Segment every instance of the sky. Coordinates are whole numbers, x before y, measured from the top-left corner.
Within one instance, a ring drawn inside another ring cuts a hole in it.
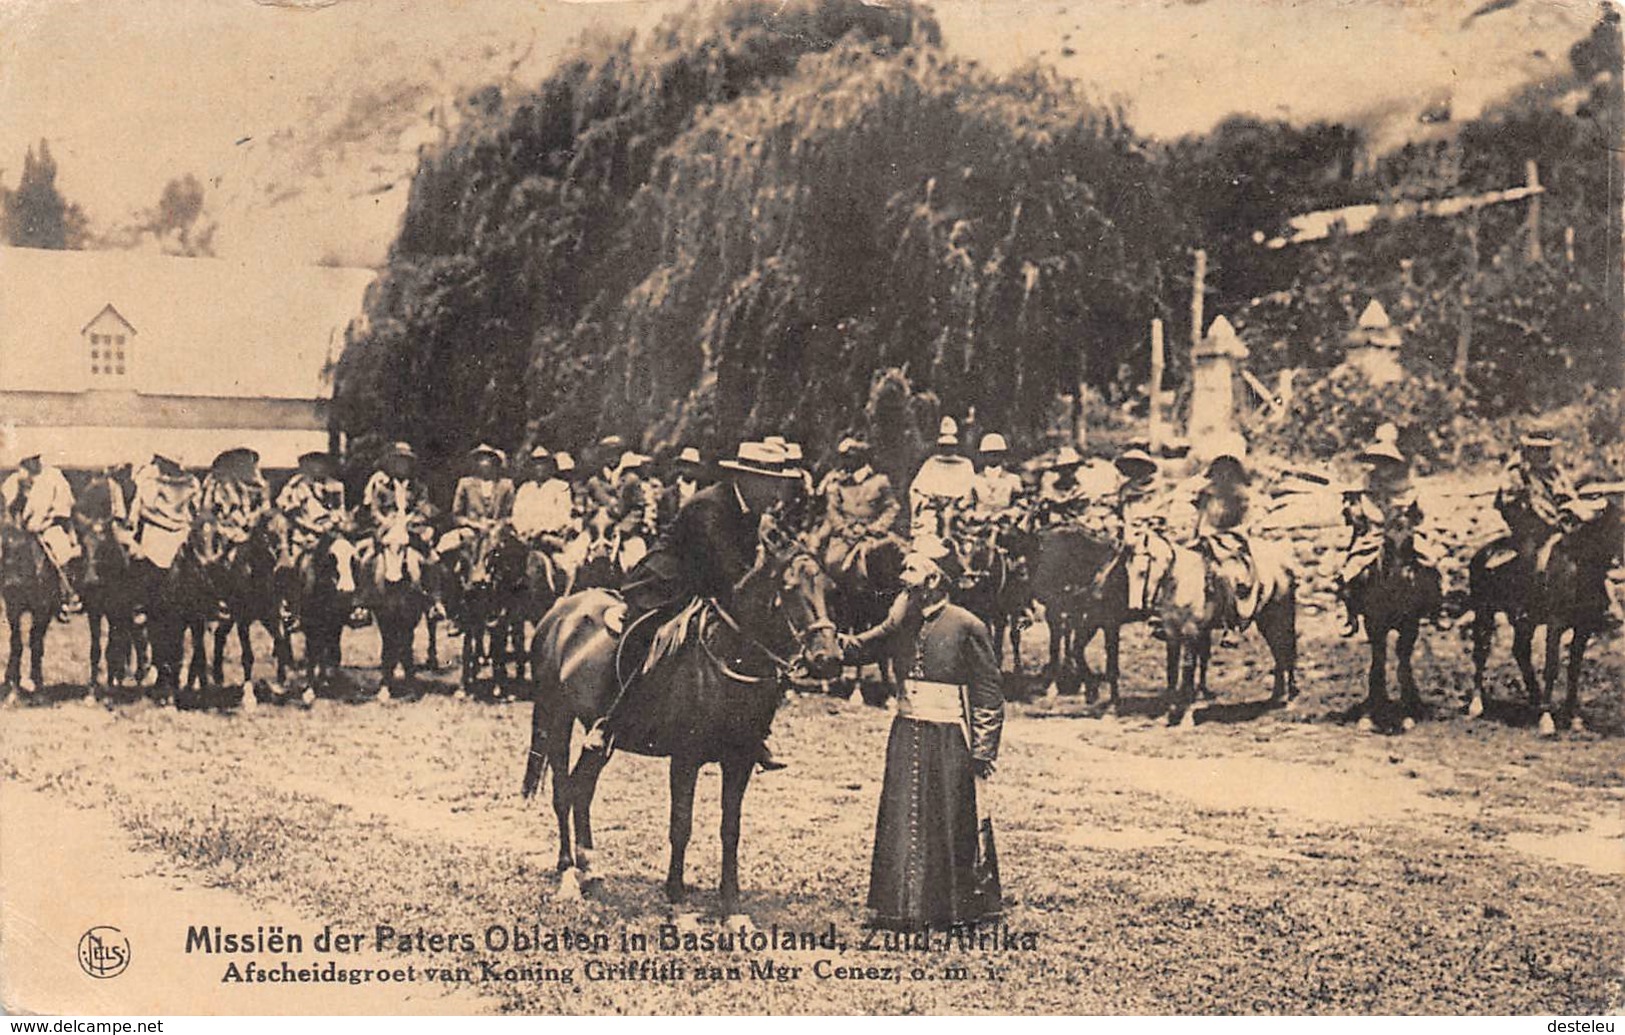
[[[0,183],[15,184],[28,145],[47,137],[59,166],[59,187],[105,229],[155,204],[167,180],[190,173],[204,182],[221,254],[272,253],[295,262],[380,263],[398,224],[418,146],[438,140],[453,98],[495,78],[533,86],[583,30],[647,27],[673,7],[673,1],[573,3],[549,0],[0,0]],[[1472,18],[1480,0],[942,0],[934,5],[948,47],[1000,70],[1040,60],[1083,82],[1097,97],[1125,103],[1138,130],[1164,136],[1203,130],[1234,111],[1293,120],[1339,118],[1362,125],[1386,144],[1426,131],[1414,118],[1419,109],[1446,98],[1461,120],[1536,78],[1566,71],[1568,46],[1591,29],[1596,3],[1523,0]]]

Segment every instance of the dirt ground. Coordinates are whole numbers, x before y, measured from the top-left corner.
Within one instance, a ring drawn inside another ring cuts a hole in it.
[[[245,713],[226,692],[219,708],[181,712],[142,700],[79,704],[85,642],[79,624],[52,631],[47,688],[0,711],[5,922],[0,975],[8,1010],[110,1002],[108,989],[57,960],[88,923],[126,923],[140,932],[148,996],[202,1010],[559,1012],[1478,1013],[1584,1014],[1618,1010],[1625,1001],[1625,718],[1618,639],[1594,644],[1585,677],[1584,731],[1540,739],[1517,691],[1503,636],[1492,676],[1496,703],[1476,722],[1460,715],[1469,661],[1455,633],[1430,632],[1418,668],[1430,716],[1408,735],[1359,734],[1350,718],[1364,688],[1364,646],[1306,622],[1301,702],[1292,711],[1267,709],[1268,654],[1254,635],[1215,657],[1216,702],[1194,731],[1170,730],[1154,714],[1162,651],[1138,628],[1124,636],[1125,714],[1104,719],[1075,696],[1011,704],[993,802],[1012,942],[923,952],[897,946],[863,949],[862,911],[889,713],[854,701],[802,694],[780,711],[773,744],[790,769],[756,778],[747,797],[741,867],[746,907],[757,930],[835,931],[846,949],[660,951],[667,795],[661,762],[618,754],[603,779],[595,813],[601,883],[581,903],[553,902],[556,835],[550,809],[517,793],[528,741],[529,703],[454,699],[445,672],[385,705],[370,700],[377,646],[370,629],[347,635],[356,691]],[[473,949],[363,952],[347,966],[469,967],[469,983],[273,990],[218,982],[226,963],[250,958],[182,954],[183,921],[240,930],[277,922],[290,929],[471,933]],[[702,774],[688,874],[700,912],[715,905],[719,775]],[[488,927],[607,933],[613,944],[531,952],[487,946]],[[681,963],[680,980],[603,980],[604,964]],[[650,937],[649,950],[621,952],[621,933]],[[697,931],[717,936],[722,922],[701,917]],[[1011,675],[1012,692],[1029,691],[1032,679]],[[1042,629],[1028,635],[1029,658],[1042,646]]]

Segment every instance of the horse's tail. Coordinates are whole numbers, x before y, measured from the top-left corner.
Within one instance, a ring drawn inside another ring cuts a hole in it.
[[[543,781],[550,763],[549,748],[549,708],[565,707],[560,667],[554,651],[550,649],[552,641],[558,634],[559,610],[556,602],[538,623],[530,645],[529,665],[533,681],[532,735],[521,790],[522,796],[527,799],[533,796]],[[567,726],[564,737],[570,737]]]
[[[546,721],[540,695],[538,695],[533,711],[532,728],[532,735],[521,789],[522,797],[528,799],[533,796],[545,777],[549,765]]]

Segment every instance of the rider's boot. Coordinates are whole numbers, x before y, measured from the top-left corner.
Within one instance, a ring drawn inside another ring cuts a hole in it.
[[[596,719],[586,731],[582,744],[582,751],[603,751],[609,748],[609,738],[605,728],[607,721],[607,716]]]
[[[782,770],[788,767],[788,763],[778,760],[774,755],[769,744],[764,741],[757,759],[757,766],[763,773]]]
[[[64,572],[59,572],[59,577],[61,581],[61,595],[63,599],[57,617],[58,622],[68,622],[73,615],[80,613],[83,609],[82,601]]]
[[[1345,625],[1340,631],[1340,635],[1345,638],[1353,637],[1359,633],[1359,621],[1357,607],[1352,588],[1340,578],[1337,583],[1335,592],[1338,600],[1342,603],[1345,611]]]

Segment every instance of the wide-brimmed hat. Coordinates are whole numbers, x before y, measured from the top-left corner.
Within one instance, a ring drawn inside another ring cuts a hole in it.
[[[621,449],[625,447],[625,441],[623,437],[617,434],[610,434],[601,438],[598,443],[599,447],[606,449]]]
[[[417,457],[411,446],[405,442],[393,442],[383,453],[380,459],[397,458],[415,460]]]
[[[161,452],[154,452],[152,456],[152,461],[156,464],[172,466],[177,468],[182,466],[179,462],[169,455]]]
[[[1114,462],[1118,470],[1129,478],[1143,477],[1155,473],[1159,468],[1157,461],[1141,448],[1130,448],[1118,456]]]
[[[640,468],[650,460],[649,456],[629,450],[622,453],[617,464],[617,470],[624,471]]]
[[[956,580],[963,574],[963,568],[955,552],[938,536],[927,534],[916,537],[912,540],[904,559],[904,565],[928,565],[937,569],[951,581]]]
[[[979,446],[979,451],[984,454],[997,453],[1003,453],[1008,451],[1008,445],[1001,433],[990,433],[983,436]]]
[[[944,416],[939,423],[939,431],[936,444],[940,446],[954,446],[959,444],[959,431],[958,424],[952,416]]]
[[[247,471],[256,467],[260,460],[260,454],[254,449],[247,447],[236,447],[224,451],[217,455],[212,464],[211,469],[218,472],[227,471]]]
[[[1371,465],[1390,463],[1406,464],[1408,460],[1395,442],[1384,439],[1378,439],[1369,444],[1358,453],[1356,458],[1359,462]]]
[[[676,463],[698,466],[703,465],[703,461],[700,453],[696,447],[690,446],[686,446],[681,449],[676,458]]]
[[[576,471],[577,467],[576,463],[573,457],[569,452],[561,450],[552,455],[555,463],[557,471],[561,474],[566,474]]]
[[[537,445],[529,453],[529,458],[532,462],[550,459],[554,456],[545,446]]]
[[[296,459],[299,466],[331,470],[336,464],[336,458],[330,452],[317,450],[303,453]]]
[[[786,457],[783,449],[765,441],[761,442],[744,442],[739,445],[734,458],[719,461],[718,466],[731,471],[782,479],[795,479],[800,477],[799,469],[786,469]]]
[[[1057,450],[1050,460],[1047,466],[1051,469],[1060,469],[1080,466],[1085,460],[1074,447],[1067,445]]]
[[[790,464],[796,464],[804,459],[803,447],[798,443],[793,441],[789,441],[784,444],[786,462]]]
[[[1244,463],[1235,453],[1225,452],[1214,457],[1208,464],[1207,473],[1210,477],[1221,471],[1228,470],[1232,471],[1239,475],[1242,481],[1250,481],[1250,476]]]
[[[1536,430],[1528,432],[1521,436],[1519,443],[1522,448],[1529,449],[1551,449],[1557,445],[1557,440],[1550,432]]]
[[[856,437],[849,436],[842,439],[837,447],[837,455],[863,454],[869,453],[871,446],[865,441]]]
[[[475,459],[482,457],[489,457],[499,465],[506,465],[506,455],[502,450],[485,443],[481,443],[469,451],[470,458]]]

